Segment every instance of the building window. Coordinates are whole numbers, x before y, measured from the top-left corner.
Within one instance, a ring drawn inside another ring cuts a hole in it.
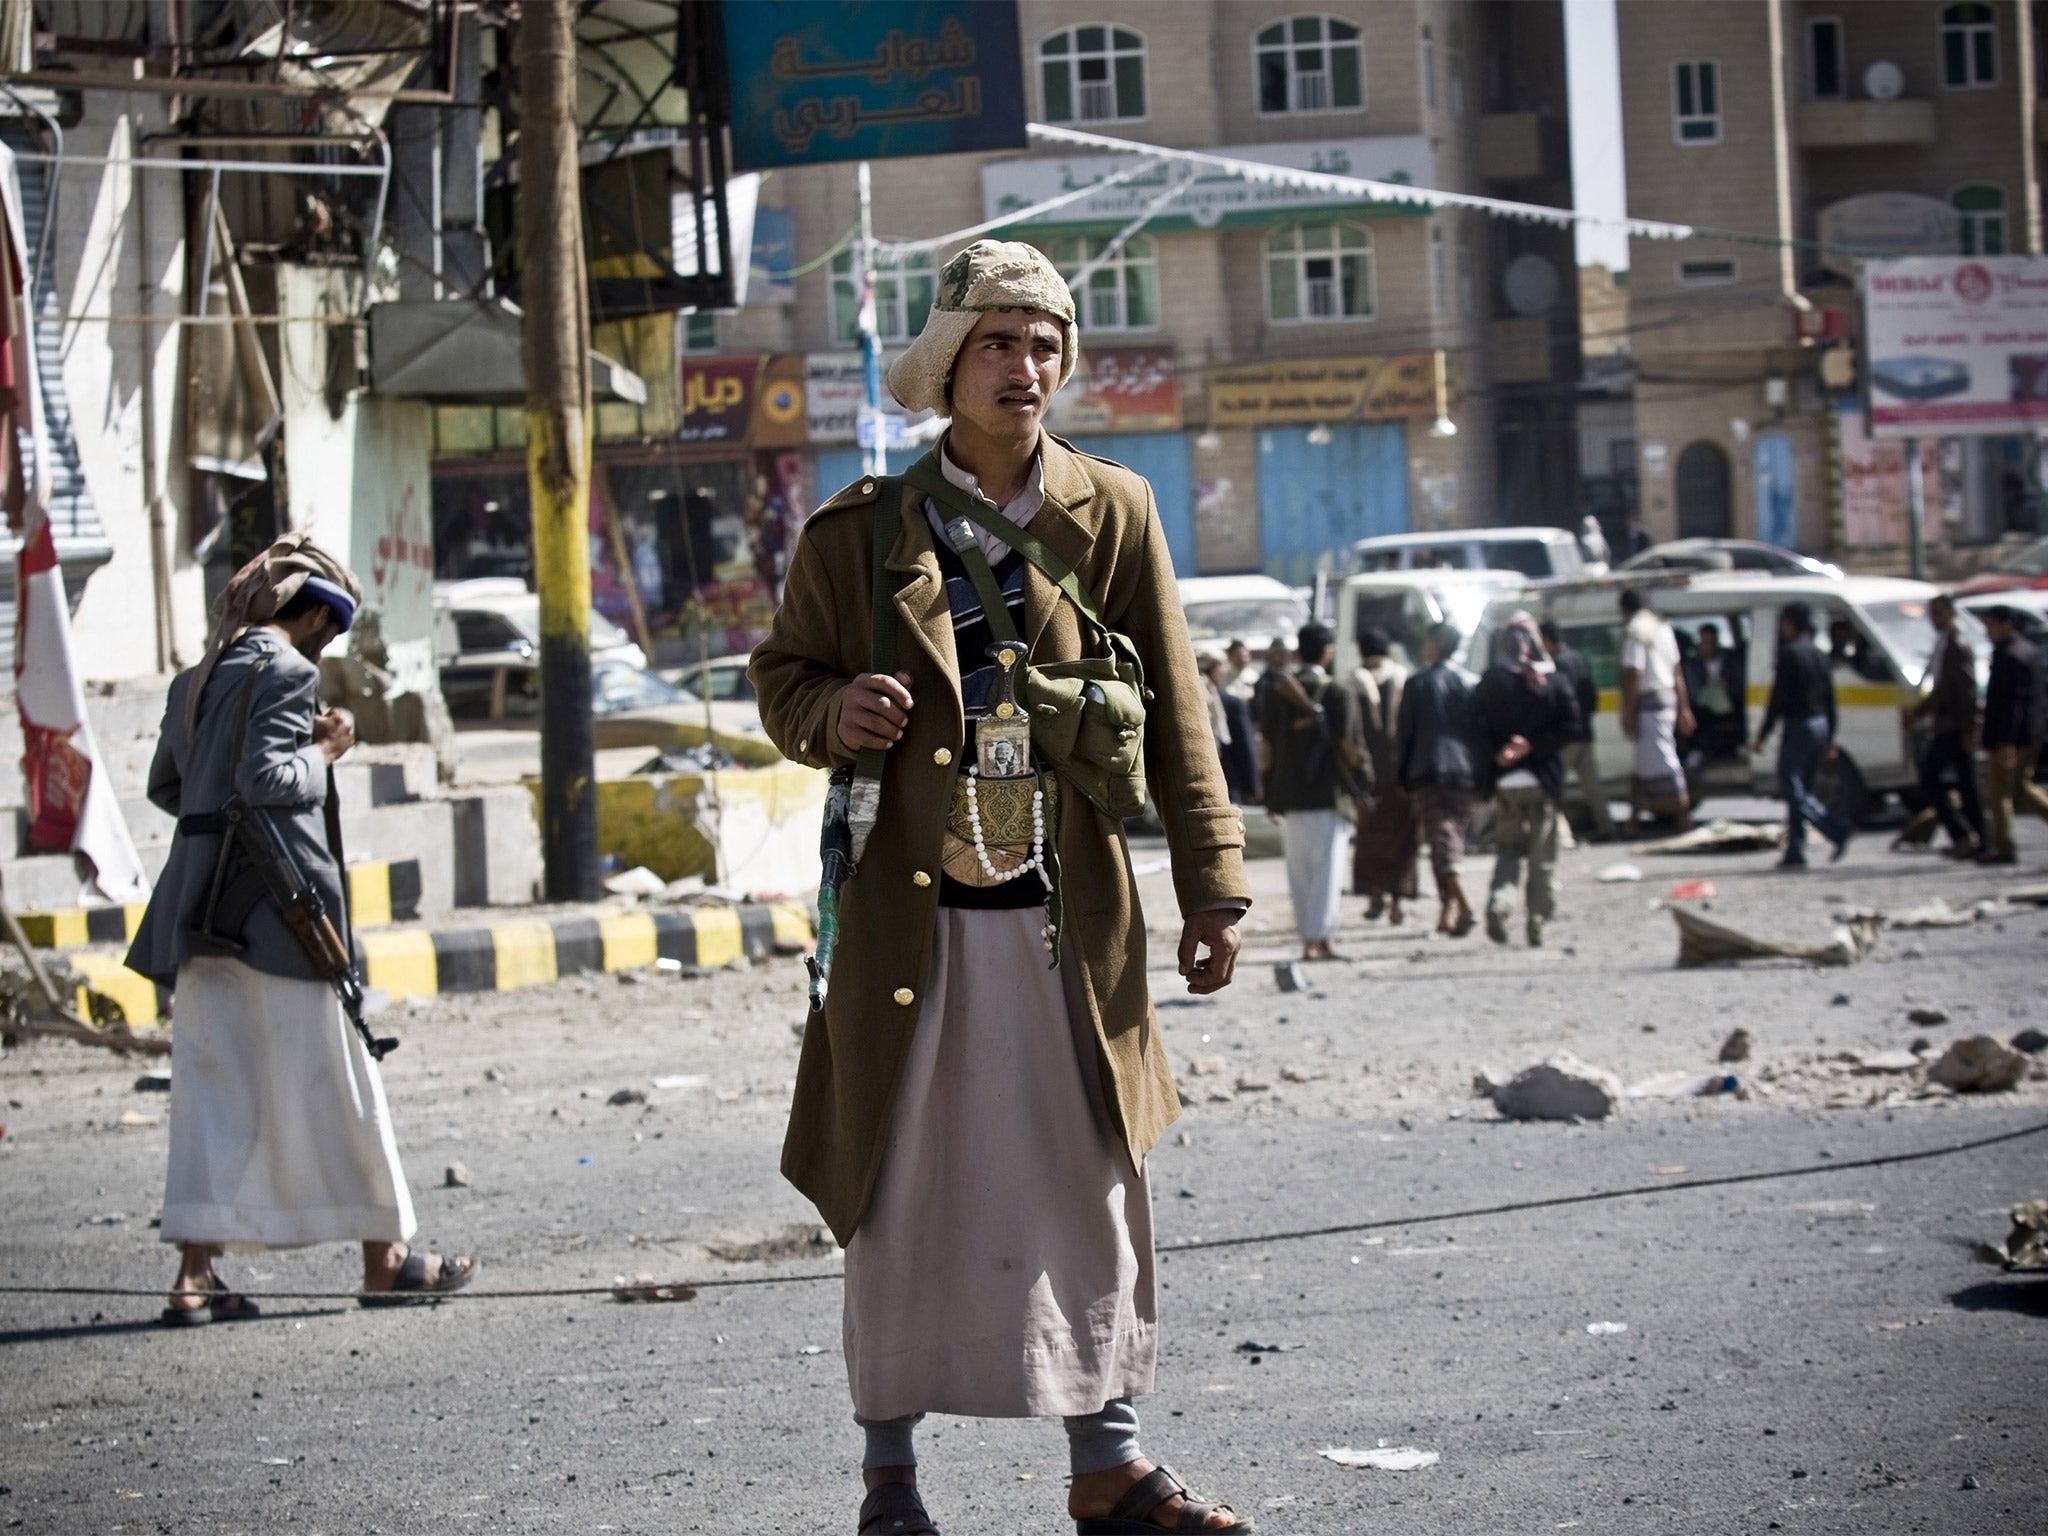
[[[1960,214],[1961,254],[1973,256],[2004,255],[2007,251],[2005,199],[2002,188],[1994,184],[1971,184],[1957,189],[1952,195],[1952,204]]]
[[[1048,122],[1099,122],[1140,119],[1146,116],[1145,53],[1143,39],[1134,31],[1097,24],[1074,27],[1047,37],[1039,46],[1043,107]]]
[[[1374,310],[1371,235],[1363,226],[1347,223],[1291,225],[1274,231],[1266,240],[1269,317],[1277,323],[1345,318],[1370,318]]]
[[[1084,330],[1103,331],[1146,329],[1159,324],[1157,260],[1155,242],[1150,236],[1134,235],[1089,274],[1076,296],[1079,323]],[[1046,253],[1069,281],[1103,250],[1106,242],[1100,239],[1070,238],[1047,241]]]
[[[1944,83],[1949,88],[1985,88],[1997,85],[1996,15],[1988,3],[1967,3],[1947,6],[1941,13],[1939,29]]]
[[[718,350],[717,317],[714,311],[693,311],[682,316],[683,326],[682,348],[685,353],[701,353],[714,352]]]
[[[1447,309],[1450,298],[1443,227],[1433,221],[1429,229],[1428,246],[1432,309],[1440,313]]]
[[[1739,265],[1734,259],[1711,259],[1679,262],[1677,269],[1679,285],[1695,287],[1728,285],[1736,282],[1739,276]]]
[[[1681,144],[1715,143],[1721,139],[1721,115],[1718,86],[1718,64],[1711,60],[1677,62],[1674,66],[1674,110],[1676,139]]]
[[[1448,110],[1452,116],[1463,116],[1465,109],[1465,57],[1464,36],[1461,22],[1454,20],[1448,24],[1446,39],[1446,87]]]
[[[1476,239],[1473,226],[1469,222],[1461,225],[1456,235],[1455,274],[1458,310],[1461,315],[1471,317],[1477,313],[1478,284]]]
[[[1436,74],[1435,47],[1432,29],[1428,24],[1420,28],[1420,60],[1423,100],[1426,107],[1434,109],[1438,105]]]
[[[1358,25],[1333,18],[1312,15],[1293,17],[1262,29],[1255,36],[1255,70],[1261,115],[1358,110],[1363,104],[1362,56]]]
[[[1843,24],[1839,18],[1815,18],[1808,21],[1809,87],[1812,98],[1820,100],[1843,99],[1846,94],[1846,54]]]
[[[923,250],[895,258],[878,257],[875,270],[875,305],[878,338],[884,343],[907,342],[921,332],[933,303],[935,278],[932,253]],[[854,253],[849,250],[832,259],[832,304],[835,337],[842,343],[854,342],[859,335],[860,286],[855,273]]]

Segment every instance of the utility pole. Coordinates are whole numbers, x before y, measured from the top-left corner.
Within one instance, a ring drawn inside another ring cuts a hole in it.
[[[591,590],[587,532],[591,474],[591,388],[587,283],[582,232],[576,86],[575,0],[524,0],[519,27],[521,300],[527,441],[535,580],[540,603],[541,808],[545,896],[552,901],[593,901],[599,892],[589,633]]]
[[[858,260],[860,302],[857,321],[863,364],[864,406],[860,417],[869,436],[865,461],[866,473],[877,476],[887,473],[887,449],[881,400],[880,346],[875,291],[875,243],[873,235],[870,163],[864,160],[858,164],[857,179],[859,217]]]
[[[1904,439],[1904,453],[1907,494],[1909,569],[1913,580],[1925,580],[1926,570],[1924,535],[1925,502],[1920,442],[1915,436]]]

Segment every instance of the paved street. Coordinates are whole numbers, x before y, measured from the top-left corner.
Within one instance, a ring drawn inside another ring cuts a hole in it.
[[[705,1246],[762,1242],[811,1217],[775,1171],[802,1006],[800,966],[787,960],[701,977],[586,978],[496,997],[443,999],[386,1016],[406,1041],[386,1073],[427,1242],[485,1258],[471,1296],[431,1311],[363,1312],[341,1302],[270,1302],[262,1323],[170,1333],[154,1327],[157,1298],[11,1297],[0,1333],[0,1528],[35,1533],[852,1531],[857,1495],[833,1281],[713,1290],[684,1305],[488,1298],[510,1288],[599,1286],[640,1271],[665,1279],[831,1274],[833,1252],[730,1263]],[[2048,1287],[1977,1264],[1965,1244],[2003,1236],[2009,1204],[2048,1192],[2048,1135],[1937,1161],[1166,1257],[1161,1390],[1144,1405],[1149,1449],[1276,1532],[2006,1533],[2039,1528],[2048,1500]],[[1280,864],[1260,861],[1241,982],[1216,1001],[1179,997],[1159,920],[1171,909],[1160,849],[1134,849],[1153,922],[1152,982],[1190,1109],[1152,1161],[1161,1243],[1422,1215],[1517,1200],[1909,1151],[2048,1122],[2048,1081],[1966,1101],[1907,1077],[1857,1076],[1836,1055],[2039,1024],[2045,913],[2027,908],[1958,929],[1887,933],[1872,958],[1848,970],[1780,964],[1676,972],[1673,923],[1651,904],[1681,879],[1714,879],[1713,916],[1771,937],[1824,939],[1831,898],[1897,909],[1939,895],[1957,904],[2035,879],[2048,842],[2030,826],[2021,871],[1979,871],[1861,841],[1843,866],[1780,877],[1766,855],[1639,859],[1641,884],[1596,884],[1615,849],[1568,854],[1564,912],[1545,951],[1430,939],[1415,926],[1365,929],[1347,898],[1340,963],[1309,968],[1310,991],[1279,993],[1271,963],[1292,954]],[[0,1057],[8,1284],[162,1286],[172,1267],[149,1227],[161,1193],[166,1098],[132,1090],[136,1065],[42,1045]],[[928,1502],[949,1533],[1067,1530],[1056,1425],[948,1420],[923,1434]],[[1633,1082],[1660,1071],[1705,1071],[1733,1025],[1758,1034],[1746,1099],[1639,1101],[1604,1125],[1508,1124],[1469,1091],[1476,1068],[1514,1068],[1562,1047]],[[353,1283],[352,1257],[335,1249],[228,1257],[222,1271],[250,1289],[335,1290]],[[1347,1470],[1317,1453],[1387,1443],[1441,1453],[1421,1471]],[[647,1091],[646,1105],[608,1106],[621,1086]],[[1911,1024],[1910,1007],[1943,1009],[1945,1024]],[[474,1186],[441,1187],[458,1158]]]

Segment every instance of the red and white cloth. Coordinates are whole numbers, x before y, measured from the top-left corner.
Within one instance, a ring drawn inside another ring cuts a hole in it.
[[[87,881],[82,898],[127,902],[146,900],[150,885],[94,741],[72,651],[69,609],[49,521],[49,448],[34,352],[34,325],[20,189],[13,153],[0,145],[0,205],[4,205],[4,231],[0,231],[0,496],[11,531],[21,540],[16,557],[15,692],[24,734],[23,768],[30,817],[26,840],[31,849],[73,852]],[[23,454],[22,437],[27,436],[33,451]]]

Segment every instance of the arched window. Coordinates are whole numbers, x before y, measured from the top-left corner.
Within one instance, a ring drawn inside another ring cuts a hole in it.
[[[1255,75],[1261,115],[1355,110],[1363,106],[1363,73],[1359,26],[1330,16],[1304,15],[1275,22],[1254,36]]]
[[[1291,225],[1273,231],[1266,240],[1269,318],[1277,323],[1349,318],[1370,318],[1374,310],[1371,234],[1365,227],[1348,222]]]
[[[1159,324],[1156,244],[1150,236],[1134,235],[1091,271],[1075,295],[1079,323],[1085,331],[1146,330]],[[1069,281],[1103,250],[1107,242],[1100,239],[1068,238],[1047,241],[1046,253]]]
[[[1971,184],[1955,189],[1951,201],[1960,214],[1961,253],[1974,256],[2004,255],[2008,249],[2006,234],[2006,205],[2002,188],[1995,184]]]
[[[1944,84],[1949,88],[1985,88],[1997,85],[1997,24],[1992,6],[1984,3],[1968,3],[1946,6],[1940,14],[1939,29]]]
[[[1465,109],[1465,54],[1464,35],[1461,22],[1453,20],[1448,24],[1446,38],[1446,96],[1449,113],[1453,116],[1463,116]]]
[[[1702,440],[1689,444],[1678,456],[1675,472],[1678,538],[1726,538],[1734,536],[1730,462],[1724,450],[1712,441]]]
[[[1047,122],[1098,122],[1139,119],[1146,115],[1145,48],[1142,36],[1128,29],[1098,24],[1076,26],[1048,36],[1039,45],[1043,111]]]
[[[885,343],[907,342],[921,332],[933,303],[935,282],[934,260],[929,250],[878,259],[875,268],[875,303],[878,338]],[[851,249],[833,258],[831,290],[835,338],[844,344],[858,339],[861,293]]]

